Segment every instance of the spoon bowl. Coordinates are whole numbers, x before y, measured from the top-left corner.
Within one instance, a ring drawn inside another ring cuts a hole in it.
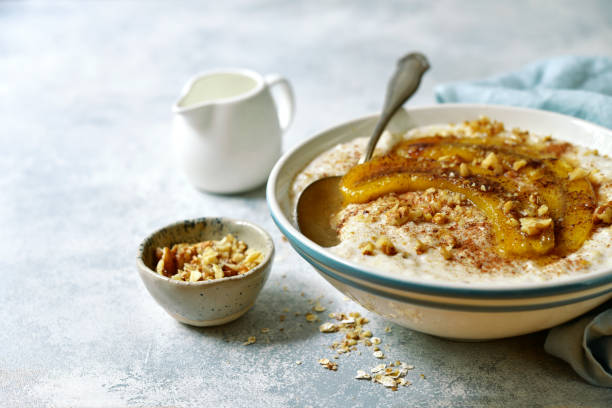
[[[339,244],[339,238],[337,234],[336,229],[332,222],[333,216],[342,208],[343,202],[343,198],[340,189],[341,176],[332,176],[323,178],[312,183],[303,191],[299,198],[296,209],[298,225],[302,233],[309,238],[323,247],[331,247]]]

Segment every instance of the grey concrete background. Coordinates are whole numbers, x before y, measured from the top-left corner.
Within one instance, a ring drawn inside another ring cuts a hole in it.
[[[564,363],[543,353],[544,333],[485,343],[454,343],[391,325],[391,333],[384,333],[386,322],[347,301],[300,259],[282,238],[269,217],[263,188],[242,195],[216,196],[201,193],[189,186],[170,153],[170,108],[187,78],[198,71],[218,66],[239,66],[286,75],[294,85],[298,107],[296,121],[286,137],[287,148],[332,125],[379,109],[385,84],[397,57],[410,50],[422,50],[434,65],[411,104],[433,104],[432,86],[446,81],[481,77],[516,68],[537,58],[563,54],[609,54],[612,50],[612,4],[607,1],[490,1],[385,2],[245,1],[219,2],[0,2],[0,407],[257,406],[453,407],[457,406],[612,407],[612,391],[587,385]],[[150,231],[177,220],[208,215],[232,216],[257,222],[273,235],[278,250],[272,274],[255,307],[237,322],[219,328],[197,329],[177,323],[157,306],[137,277],[134,260],[138,244]],[[369,352],[341,356],[337,373],[322,369],[316,360],[333,355],[328,347],[338,335],[322,334],[302,316],[312,305],[307,301],[320,296],[328,311],[359,311],[371,318],[370,328],[384,340],[388,356],[417,366],[407,377],[415,384],[393,393],[379,385],[353,380],[355,371],[378,364]],[[257,335],[257,344],[241,346],[249,335]]]

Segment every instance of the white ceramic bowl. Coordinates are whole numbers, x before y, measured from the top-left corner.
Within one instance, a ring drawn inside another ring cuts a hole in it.
[[[313,158],[336,144],[371,134],[376,119],[374,115],[355,120],[324,131],[288,152],[277,162],[269,178],[267,189],[267,199],[273,219],[281,231],[300,255],[315,267],[322,276],[340,291],[366,308],[405,327],[443,337],[466,340],[485,340],[520,335],[552,327],[569,320],[595,307],[612,297],[612,270],[606,270],[568,279],[539,283],[511,283],[503,287],[480,284],[440,283],[423,282],[399,276],[391,271],[378,271],[341,258],[311,241],[300,233],[295,223],[288,193],[294,176]],[[503,122],[507,128],[519,127],[584,146],[595,147],[603,154],[612,155],[612,131],[585,121],[554,113],[529,109],[488,105],[445,104],[434,106],[411,108],[396,115],[387,129],[393,132],[401,132],[417,127],[436,124],[457,123],[483,115]]]
[[[224,218],[210,218],[183,221],[164,227],[147,237],[140,246],[137,260],[138,272],[147,289],[160,306],[169,314],[180,322],[196,326],[211,326],[223,324],[237,319],[252,307],[269,274],[274,252],[274,244],[269,234],[259,227],[249,222]],[[170,246],[181,242],[194,243],[212,239],[219,240],[229,233],[245,243],[250,247],[263,253],[264,259],[258,266],[244,274],[215,280],[187,282],[170,279],[155,272],[155,251],[157,247]]]

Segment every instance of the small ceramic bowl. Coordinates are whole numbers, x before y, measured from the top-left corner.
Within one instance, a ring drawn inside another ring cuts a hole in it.
[[[214,218],[210,217],[184,221],[169,225],[155,232],[146,238],[140,246],[137,261],[139,274],[147,289],[160,306],[169,314],[180,322],[195,326],[213,326],[227,323],[237,319],[248,311],[253,305],[269,274],[274,252],[274,244],[269,234],[259,227],[249,222],[224,218]],[[206,240],[219,240],[229,234],[246,243],[248,247],[263,252],[264,258],[261,264],[244,274],[215,280],[188,282],[170,279],[155,272],[156,261],[154,249],[182,242],[194,243]]]

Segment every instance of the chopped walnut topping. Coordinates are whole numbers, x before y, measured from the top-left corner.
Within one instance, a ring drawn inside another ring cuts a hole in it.
[[[544,215],[548,214],[549,210],[549,208],[545,203],[538,208],[537,213],[539,217],[543,217]]]
[[[600,206],[595,210],[593,218],[594,222],[600,222],[606,224],[612,224],[612,200],[606,204]]]
[[[503,205],[503,210],[504,214],[509,214],[512,210],[514,207],[516,203],[513,201],[506,201]]]
[[[386,237],[381,237],[377,239],[376,243],[376,247],[380,249],[385,255],[392,256],[397,254],[397,250],[392,242]]]
[[[515,227],[519,225],[519,221],[517,219],[513,217],[509,217],[506,222],[510,225]]]
[[[482,167],[486,169],[491,170],[497,175],[502,173],[503,169],[496,154],[493,152],[489,152],[483,161],[482,160],[481,167]]]
[[[512,166],[513,170],[518,171],[522,168],[527,165],[527,164],[526,160],[522,159],[514,162]]]
[[[573,170],[573,171],[569,173],[568,178],[570,181],[574,181],[574,180],[583,178],[588,176],[588,172],[582,168],[578,167]]]
[[[404,225],[407,222],[416,218],[421,215],[412,212],[408,207],[404,205],[405,206],[397,206],[387,212],[387,219],[389,219],[391,224],[398,226]]]
[[[441,235],[440,240],[441,243],[449,250],[456,247],[457,243],[455,237],[449,233],[444,233],[446,234]]]
[[[415,248],[416,253],[419,255],[423,254],[423,253],[427,252],[428,248],[428,247],[426,244],[419,240],[417,240],[417,244]]]
[[[552,218],[545,218],[525,217],[520,219],[521,231],[522,232],[530,236],[539,234],[550,227],[552,224]]]
[[[445,247],[441,247],[440,249],[440,253],[445,260],[451,260],[453,257],[452,251]]]
[[[361,252],[363,255],[370,256],[374,255],[375,249],[375,247],[373,243],[371,242],[364,242],[366,243],[362,243],[359,247],[361,250]]]
[[[503,123],[496,121],[491,122],[489,118],[485,116],[481,116],[478,120],[464,122],[464,124],[470,128],[473,133],[481,133],[487,136],[491,137],[496,135],[505,130]]]
[[[433,223],[440,225],[446,224],[448,221],[448,219],[446,215],[442,213],[436,213],[433,217],[432,219]]]

